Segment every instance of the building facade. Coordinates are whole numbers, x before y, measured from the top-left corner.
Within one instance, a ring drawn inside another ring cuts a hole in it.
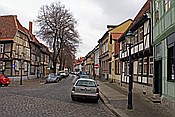
[[[13,80],[19,80],[22,74],[23,78],[23,79],[27,79],[28,77],[30,62],[30,45],[29,41],[30,39],[27,32],[23,26],[22,26],[18,20],[16,15],[11,15],[7,16],[0,16],[0,60],[1,64],[0,71],[3,75],[4,74],[9,77]]]
[[[16,15],[9,15],[5,16],[0,16],[0,74],[3,74],[8,77],[13,81],[23,80],[35,78],[39,78],[42,73],[44,76],[48,75],[49,71],[50,56],[50,51],[49,53],[48,47],[45,46],[38,41],[32,33],[32,22],[29,23],[29,29],[27,29],[21,25],[19,21],[18,20]]]
[[[112,44],[110,43],[109,32],[110,31],[117,26],[114,26],[110,25],[112,26],[107,26],[108,29],[102,37],[102,38],[98,40],[99,46],[99,61],[100,73],[100,77],[103,78],[108,79],[109,75],[108,77],[110,70],[111,66],[112,65],[108,62],[112,60],[112,52],[111,54],[112,48]]]
[[[124,83],[128,83],[129,81],[129,47],[126,41],[126,33],[129,31],[133,32],[134,37],[129,41],[132,42],[131,49],[132,64],[132,68],[131,68],[133,73],[132,73],[134,85],[133,86],[134,89],[138,89],[148,95],[153,95],[153,91],[152,93],[153,87],[153,51],[151,35],[151,27],[150,8],[150,1],[147,1],[138,13],[134,19],[132,24],[127,31],[123,34],[119,40],[120,44],[120,60],[122,64],[121,65],[121,81]]]
[[[94,50],[94,67],[93,65],[94,69],[94,74],[97,79],[99,76],[99,45],[98,45],[94,48],[93,52]]]
[[[131,25],[132,21],[130,18],[129,20],[127,20],[123,22],[114,28],[110,31],[109,32],[109,36],[110,42],[112,46],[112,52],[111,50],[112,55],[112,59],[109,62],[109,78],[111,82],[118,81],[116,82],[120,82],[120,68],[119,53],[119,45],[118,40],[121,35],[127,30],[130,25]]]
[[[162,101],[163,103],[168,105],[169,106],[174,109],[175,105],[175,77],[174,79],[175,71],[174,65],[175,63],[175,0],[152,0],[152,16],[153,32],[154,52],[154,80],[155,84],[154,88],[154,92],[161,95]]]

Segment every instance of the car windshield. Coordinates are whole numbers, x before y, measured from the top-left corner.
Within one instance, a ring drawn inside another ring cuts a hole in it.
[[[79,80],[78,82],[77,80],[76,86],[81,86],[92,87],[96,87],[96,83],[93,81],[83,80]]]

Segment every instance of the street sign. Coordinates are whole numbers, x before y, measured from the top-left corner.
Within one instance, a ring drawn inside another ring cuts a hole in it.
[[[99,68],[99,64],[94,64],[94,68],[97,68],[95,69]]]
[[[12,68],[15,68],[15,64],[12,64]]]

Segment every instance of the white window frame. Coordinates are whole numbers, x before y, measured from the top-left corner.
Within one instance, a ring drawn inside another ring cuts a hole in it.
[[[3,53],[4,51],[4,44],[0,44],[0,53]]]
[[[20,62],[18,61],[16,61],[15,64],[15,70],[18,71],[19,71],[19,68],[20,64],[19,66]]]
[[[164,0],[164,11],[165,13],[170,9],[171,5],[170,0]]]
[[[27,66],[27,62],[24,62],[24,71],[27,71],[28,67]]]
[[[149,75],[153,75],[154,70],[154,68],[151,69],[151,64],[152,66],[153,67],[154,67],[153,64],[153,57],[150,57],[149,60]],[[152,69],[153,71],[151,71]],[[151,60],[152,60],[152,61],[151,62]],[[152,72],[152,73],[151,74],[151,72]]]

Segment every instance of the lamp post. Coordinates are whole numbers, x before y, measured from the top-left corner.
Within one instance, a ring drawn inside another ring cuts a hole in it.
[[[20,81],[20,85],[22,85],[22,67],[24,60],[23,56],[21,56],[21,62],[20,60],[21,64],[21,74]]]
[[[131,40],[134,36],[132,32],[131,33],[130,29],[126,35],[126,42],[128,46],[129,44],[129,80],[128,95],[128,107],[126,108],[131,109],[133,108],[132,101],[132,95],[133,81],[133,69],[132,62],[131,58],[132,60],[131,51],[132,40]]]

